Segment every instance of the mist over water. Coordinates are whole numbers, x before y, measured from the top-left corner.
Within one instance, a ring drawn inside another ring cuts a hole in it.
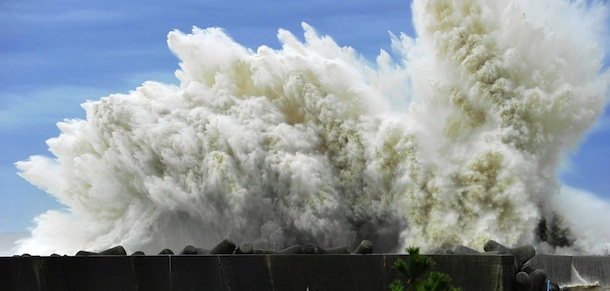
[[[559,215],[570,229],[574,249],[600,253],[607,249],[610,236],[568,224],[579,219],[552,201],[570,201],[577,210],[579,201],[561,195],[555,173],[565,151],[575,147],[603,110],[610,83],[610,74],[602,69],[604,39],[602,33],[608,9],[605,5],[578,1],[472,1],[415,0],[412,8],[417,37],[392,36],[395,58],[383,51],[372,65],[351,48],[338,46],[330,37],[318,35],[313,28],[303,23],[304,41],[282,29],[277,34],[283,48],[276,50],[263,46],[254,51],[235,43],[220,28],[195,29],[189,34],[174,30],[168,34],[168,45],[180,60],[179,86],[150,81],[126,95],[117,94],[83,104],[88,118],[57,123],[62,135],[46,141],[55,158],[36,156],[16,164],[24,178],[57,198],[68,209],[50,211],[37,217],[31,238],[21,244],[20,251],[39,254],[62,253],[72,254],[80,249],[97,250],[120,244],[128,249],[156,253],[164,248],[180,249],[188,244],[210,247],[224,238],[255,243],[256,247],[275,249],[312,240],[323,246],[350,245],[363,239],[373,240],[378,251],[399,251],[406,245],[420,245],[425,251],[460,244],[481,248],[489,238],[510,245],[529,243],[542,244],[536,233],[540,221]]]

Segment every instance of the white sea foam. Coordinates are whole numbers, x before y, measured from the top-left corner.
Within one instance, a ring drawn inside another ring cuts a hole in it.
[[[80,249],[97,250],[120,244],[133,251],[139,249],[153,253],[167,247],[177,250],[188,244],[208,247],[226,237],[253,242],[260,247],[275,248],[313,240],[324,246],[350,244],[362,238],[372,239],[380,250],[398,250],[407,245],[418,245],[427,250],[458,244],[481,248],[488,238],[510,245],[535,242],[534,230],[542,216],[553,211],[575,220],[568,209],[548,207],[560,191],[554,174],[564,151],[578,145],[580,138],[601,114],[610,82],[609,73],[601,71],[604,39],[598,28],[604,25],[608,7],[583,1],[415,0],[413,6],[417,39],[402,35],[391,38],[395,51],[404,59],[395,61],[383,51],[372,68],[352,49],[337,46],[330,37],[317,35],[314,29],[304,23],[305,42],[280,29],[278,37],[283,46],[279,51],[264,46],[252,51],[234,42],[220,28],[194,29],[190,35],[175,30],[168,34],[168,46],[182,61],[178,72],[179,86],[148,82],[127,95],[117,94],[84,104],[88,119],[59,122],[62,135],[47,142],[55,158],[36,156],[16,164],[24,178],[55,196],[68,210],[53,210],[39,216],[31,238],[21,245],[20,253],[73,253]],[[581,230],[572,230],[577,239]]]

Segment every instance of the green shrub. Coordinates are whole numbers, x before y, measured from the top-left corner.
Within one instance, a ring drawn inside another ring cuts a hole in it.
[[[436,265],[434,261],[428,257],[419,253],[419,247],[408,247],[407,251],[409,255],[409,259],[406,263],[400,257],[393,263],[393,268],[406,277],[407,291],[461,291],[461,289],[453,287],[451,277],[446,274],[438,272],[431,272],[426,279],[425,275]],[[389,289],[393,291],[404,291],[404,285],[400,279],[396,279],[389,285]]]

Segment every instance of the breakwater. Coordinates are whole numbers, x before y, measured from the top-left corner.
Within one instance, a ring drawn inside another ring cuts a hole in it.
[[[56,256],[50,257],[28,256],[0,257],[0,290],[64,291],[77,290],[157,290],[161,291],[186,290],[388,290],[388,285],[400,275],[391,266],[397,258],[408,259],[408,255],[373,254],[368,255],[346,254],[305,255],[299,254],[259,254],[237,255],[222,254],[218,255],[192,255],[112,256],[95,255],[89,256]],[[513,257],[509,255],[430,255],[436,263],[435,270],[449,274],[453,279],[453,284],[465,290],[511,290],[514,276]]]
[[[256,249],[248,242],[237,244],[227,238],[209,250],[188,245],[178,255],[168,248],[155,255],[147,255],[139,250],[128,256],[122,245],[99,252],[80,251],[74,256],[61,255],[41,256],[24,255],[9,257],[0,257],[0,290],[30,290],[34,291],[69,290],[161,290],[165,291],[184,290],[386,290],[391,282],[401,277],[392,266],[397,259],[409,260],[409,254],[373,254],[373,242],[364,240],[351,251],[348,247],[323,248],[313,243],[291,246],[277,251]],[[447,274],[453,278],[453,285],[463,290],[532,291],[545,290],[548,285],[553,290],[583,290],[578,287],[571,288],[566,286],[610,286],[610,256],[573,256],[537,255],[532,245],[508,248],[490,239],[485,245],[483,253],[462,245],[441,251],[434,255],[427,255],[436,263],[433,270]]]
[[[533,267],[545,270],[549,277],[561,285],[569,285],[573,284],[584,285],[591,285],[610,286],[610,256],[569,256],[547,255],[537,255],[528,263]]]

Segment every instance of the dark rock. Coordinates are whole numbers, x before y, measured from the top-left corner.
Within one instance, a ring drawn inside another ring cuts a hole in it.
[[[225,239],[209,251],[209,254],[233,254],[235,250],[236,246],[235,242],[232,241],[228,239]]]
[[[372,242],[367,240],[363,240],[358,246],[353,253],[356,254],[370,254],[373,252],[374,246]]]
[[[146,254],[142,251],[137,251],[133,253],[132,256],[143,256]]]

